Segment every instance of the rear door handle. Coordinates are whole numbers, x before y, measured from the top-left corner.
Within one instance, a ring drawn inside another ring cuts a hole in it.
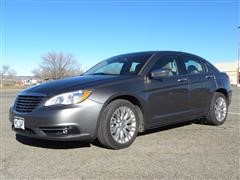
[[[179,82],[183,82],[189,80],[186,78],[180,78],[176,80]]]
[[[206,79],[210,79],[213,78],[213,75],[206,75],[205,77]]]

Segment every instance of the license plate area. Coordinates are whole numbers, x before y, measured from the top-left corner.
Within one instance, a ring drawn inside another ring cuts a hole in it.
[[[19,129],[25,130],[24,118],[15,116],[14,119],[14,128]]]

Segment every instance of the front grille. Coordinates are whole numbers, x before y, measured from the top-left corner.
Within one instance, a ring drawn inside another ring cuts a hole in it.
[[[42,96],[27,96],[19,95],[16,100],[15,105],[15,107],[16,111],[21,112],[32,112],[41,102],[43,98]]]

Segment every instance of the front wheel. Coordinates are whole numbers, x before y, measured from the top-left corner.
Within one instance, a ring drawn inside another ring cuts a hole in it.
[[[213,125],[220,125],[224,123],[227,117],[228,110],[228,106],[226,98],[224,94],[217,92],[213,94],[212,100],[209,108],[209,112],[206,118],[207,123]]]
[[[98,139],[102,145],[103,144],[106,147],[114,149],[120,149],[125,148],[131,145],[135,139],[137,135],[139,126],[139,116],[137,111],[134,105],[130,102],[126,100],[119,99],[114,101],[113,101],[109,104],[108,104],[104,110],[100,119],[98,130]]]

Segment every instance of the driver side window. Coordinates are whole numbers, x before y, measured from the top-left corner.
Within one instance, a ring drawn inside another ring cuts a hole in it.
[[[156,61],[151,70],[151,71],[161,69],[165,69],[169,70],[169,75],[167,76],[174,76],[179,74],[179,72],[177,66],[177,57],[175,56],[165,56],[161,57]]]

